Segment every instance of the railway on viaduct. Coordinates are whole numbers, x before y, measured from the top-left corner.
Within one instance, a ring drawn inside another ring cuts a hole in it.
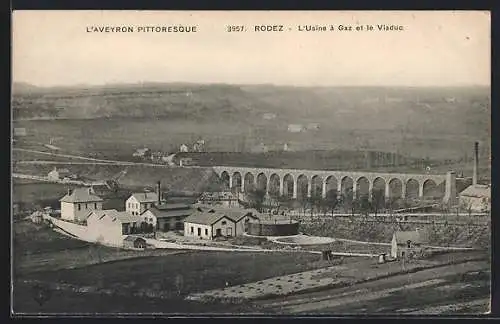
[[[382,173],[378,172],[310,170],[292,169],[215,166],[214,170],[221,179],[226,188],[238,188],[242,193],[258,188],[270,194],[290,197],[294,199],[316,195],[325,198],[330,190],[336,190],[338,194],[352,191],[353,198],[366,193],[370,200],[375,189],[381,191],[386,199],[395,198],[423,198],[429,195],[436,197],[435,193],[439,191],[444,202],[456,203],[456,174],[452,171],[442,174]]]

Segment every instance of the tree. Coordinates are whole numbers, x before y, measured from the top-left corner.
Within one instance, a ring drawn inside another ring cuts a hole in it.
[[[333,218],[335,208],[336,208],[339,203],[338,194],[336,189],[330,189],[326,194],[324,201],[325,210],[331,211],[331,214]]]
[[[354,216],[355,207],[354,194],[352,189],[344,191],[344,192],[341,197],[341,203],[343,207],[345,212],[351,212],[352,216]]]
[[[372,207],[367,195],[364,195],[357,199],[357,204],[360,212],[364,215],[368,215],[369,212],[371,208]]]
[[[264,200],[266,194],[265,190],[259,189],[255,189],[251,190],[248,196],[251,207],[256,209],[260,212],[262,212],[263,208]]]
[[[383,208],[385,200],[384,193],[385,192],[381,189],[374,189],[372,192],[372,206],[376,216],[378,212],[378,211]]]

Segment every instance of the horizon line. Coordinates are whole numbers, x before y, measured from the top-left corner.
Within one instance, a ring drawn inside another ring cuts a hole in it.
[[[224,82],[207,82],[185,81],[141,81],[119,82],[89,83],[54,84],[50,85],[40,85],[35,83],[24,81],[16,81],[12,80],[12,87],[16,84],[25,84],[32,87],[49,89],[54,88],[88,87],[124,86],[128,85],[161,84],[176,84],[199,85],[217,85],[240,86],[269,86],[280,87],[315,88],[331,88],[335,87],[339,88],[344,87],[384,87],[417,88],[443,88],[447,87],[451,88],[470,87],[491,87],[491,84],[477,84],[471,83],[439,85],[434,84],[422,85],[394,84],[330,84],[326,85],[312,84],[308,85],[292,84],[281,84],[269,82],[257,83],[240,83],[236,82],[232,83]]]

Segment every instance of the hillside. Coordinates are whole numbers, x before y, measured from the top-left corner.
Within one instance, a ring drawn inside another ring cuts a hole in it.
[[[323,122],[328,121],[326,127],[346,128],[371,130],[378,129],[396,129],[401,131],[451,133],[474,132],[484,136],[484,132],[489,129],[490,111],[489,89],[480,87],[460,88],[414,88],[352,87],[288,87],[268,85],[243,86],[233,85],[224,85],[170,84],[153,83],[138,85],[111,85],[107,86],[43,88],[22,84],[15,84],[13,90],[13,115],[15,119],[48,118],[68,118],[72,119],[125,117],[136,118],[173,118],[206,120],[215,118],[225,120],[247,120],[257,124],[266,123],[261,119],[264,112],[276,113],[274,123]]]

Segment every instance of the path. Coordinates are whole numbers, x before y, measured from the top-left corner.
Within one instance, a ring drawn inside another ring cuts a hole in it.
[[[488,271],[489,265],[484,261],[474,261],[440,267],[432,269],[426,269],[409,274],[401,274],[369,282],[357,284],[351,287],[337,288],[322,291],[289,296],[285,299],[275,298],[256,302],[262,306],[272,309],[276,312],[285,314],[294,313],[329,313],[344,314],[348,312],[356,312],[356,308],[361,308],[359,312],[366,312],[366,307],[369,306],[381,312],[386,310],[392,313],[404,307],[418,307],[417,300],[422,296],[416,289],[427,287],[427,292],[434,292],[432,296],[428,293],[428,299],[423,301],[428,306],[430,302],[450,302],[449,296],[440,291],[431,287],[445,286],[450,282],[444,277],[469,273],[473,271]],[[466,296],[472,300],[478,296]],[[407,298],[400,298],[402,292]]]

